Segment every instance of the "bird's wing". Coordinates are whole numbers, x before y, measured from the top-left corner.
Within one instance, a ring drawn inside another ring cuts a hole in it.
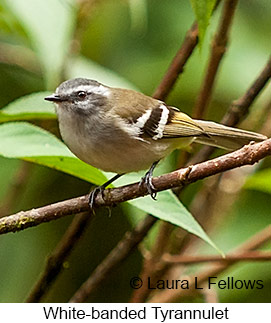
[[[165,126],[163,133],[163,138],[167,138],[190,137],[198,137],[204,136],[202,137],[208,136],[207,134],[201,126],[197,124],[194,120],[187,115],[179,111],[175,108],[171,107],[168,107],[169,111],[170,111],[168,121],[166,125]]]
[[[175,107],[168,106],[163,102],[144,95],[144,94],[129,90],[122,90],[125,95],[115,97],[112,107],[114,114],[118,115],[134,129],[136,134],[140,135],[141,138],[151,138],[155,140],[166,138],[191,137],[205,136],[206,135],[202,127],[199,125],[187,115],[181,112]],[[125,96],[125,100],[121,99]],[[130,108],[126,108],[128,104]]]

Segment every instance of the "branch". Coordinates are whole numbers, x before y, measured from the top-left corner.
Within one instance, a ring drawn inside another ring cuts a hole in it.
[[[248,252],[243,252],[245,253],[234,255],[236,254],[230,254],[223,258],[220,256],[215,255],[199,256],[184,256],[176,255],[164,254],[162,261],[169,262],[167,263],[182,264],[190,264],[210,262],[227,263],[233,263],[239,261],[271,261],[271,252],[250,251]]]
[[[226,50],[227,45],[228,41],[229,32],[237,4],[239,0],[225,0],[223,10],[219,27],[216,35],[213,40],[211,53],[208,65],[206,74],[204,79],[197,99],[194,108],[193,118],[194,117],[199,119],[203,117],[205,111],[211,97],[217,73],[222,59]]]
[[[176,187],[182,187],[199,180],[228,170],[246,165],[252,165],[267,156],[271,154],[271,138],[256,144],[250,144],[236,151],[224,155],[214,159],[197,164],[157,177],[153,178],[153,184],[157,192]],[[35,226],[41,223],[57,219],[70,214],[80,213],[89,209],[88,202],[88,195],[83,196],[56,203],[39,208],[17,213],[0,219],[0,234],[19,231],[29,227]],[[136,183],[117,188],[105,190],[103,194],[99,193],[95,200],[95,208],[107,206],[111,206],[133,199],[147,195],[148,193],[146,186]]]
[[[173,60],[162,80],[157,88],[154,93],[153,97],[161,100],[165,100],[167,96],[177,80],[178,76],[183,72],[184,66],[191,55],[198,42],[198,28],[197,23],[194,23],[191,28],[187,32],[185,38],[179,50]]]
[[[205,268],[197,273],[193,274],[193,279],[191,275],[191,282],[189,290],[173,290],[165,291],[153,296],[150,300],[150,302],[160,302],[158,303],[172,302],[176,301],[181,297],[195,292],[194,285],[195,287],[195,281],[194,277],[197,277],[197,285],[200,286],[209,278],[207,277],[213,277],[218,275],[222,272],[230,267],[234,262],[229,262],[227,263],[222,263],[212,266]],[[248,251],[257,249],[263,245],[271,240],[271,226],[268,226],[261,231],[254,235],[254,236],[238,247],[231,253],[232,256],[236,256],[241,255]]]
[[[148,232],[157,220],[157,219],[149,215],[136,226],[131,232],[127,232],[122,240],[118,244],[100,264],[96,268],[90,277],[87,279],[70,300],[70,302],[81,302],[85,301],[90,294],[95,291],[98,285],[107,278],[111,271],[117,267],[144,238]]]

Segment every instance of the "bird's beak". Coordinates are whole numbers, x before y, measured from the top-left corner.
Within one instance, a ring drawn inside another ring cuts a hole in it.
[[[58,102],[64,101],[64,98],[56,94],[51,94],[53,95],[50,95],[44,98],[45,100],[55,102],[57,103]]]

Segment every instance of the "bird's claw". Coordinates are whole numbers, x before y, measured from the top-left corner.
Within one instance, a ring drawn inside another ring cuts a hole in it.
[[[112,178],[110,179],[102,185],[97,187],[93,190],[91,191],[89,195],[89,199],[88,204],[90,209],[94,212],[94,208],[95,200],[96,196],[100,193],[102,194],[102,198],[104,198],[104,191],[106,187],[112,183],[117,179],[123,175],[124,174],[117,174]]]
[[[88,202],[89,208],[93,211],[94,209],[95,199],[98,194],[101,193],[103,197],[104,186],[99,186],[95,188],[90,192],[89,196],[89,200]]]
[[[141,178],[140,185],[140,186],[144,184],[145,184],[148,192],[153,200],[156,200],[156,197],[157,193],[155,188],[152,182],[152,172],[148,171],[145,175],[145,176]]]

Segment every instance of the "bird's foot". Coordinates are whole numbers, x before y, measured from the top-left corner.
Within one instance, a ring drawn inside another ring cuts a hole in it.
[[[106,182],[102,185],[97,187],[93,190],[90,192],[89,196],[89,200],[88,204],[90,209],[94,212],[94,208],[95,200],[96,196],[100,193],[102,194],[102,198],[104,198],[104,194],[103,194],[106,187],[112,183],[117,179],[123,175],[124,174],[118,174]]]
[[[156,165],[157,164],[153,165],[145,175],[146,176],[142,177],[139,185],[142,186],[144,184],[145,184],[148,192],[153,200],[157,200],[156,199],[157,192],[152,182],[153,174],[153,170]]]
[[[91,191],[89,195],[89,199],[88,203],[89,207],[92,211],[94,211],[94,207],[95,199],[99,193],[101,193],[103,198],[103,193],[105,189],[105,187],[106,186],[102,185],[100,186],[99,186],[95,188]]]

